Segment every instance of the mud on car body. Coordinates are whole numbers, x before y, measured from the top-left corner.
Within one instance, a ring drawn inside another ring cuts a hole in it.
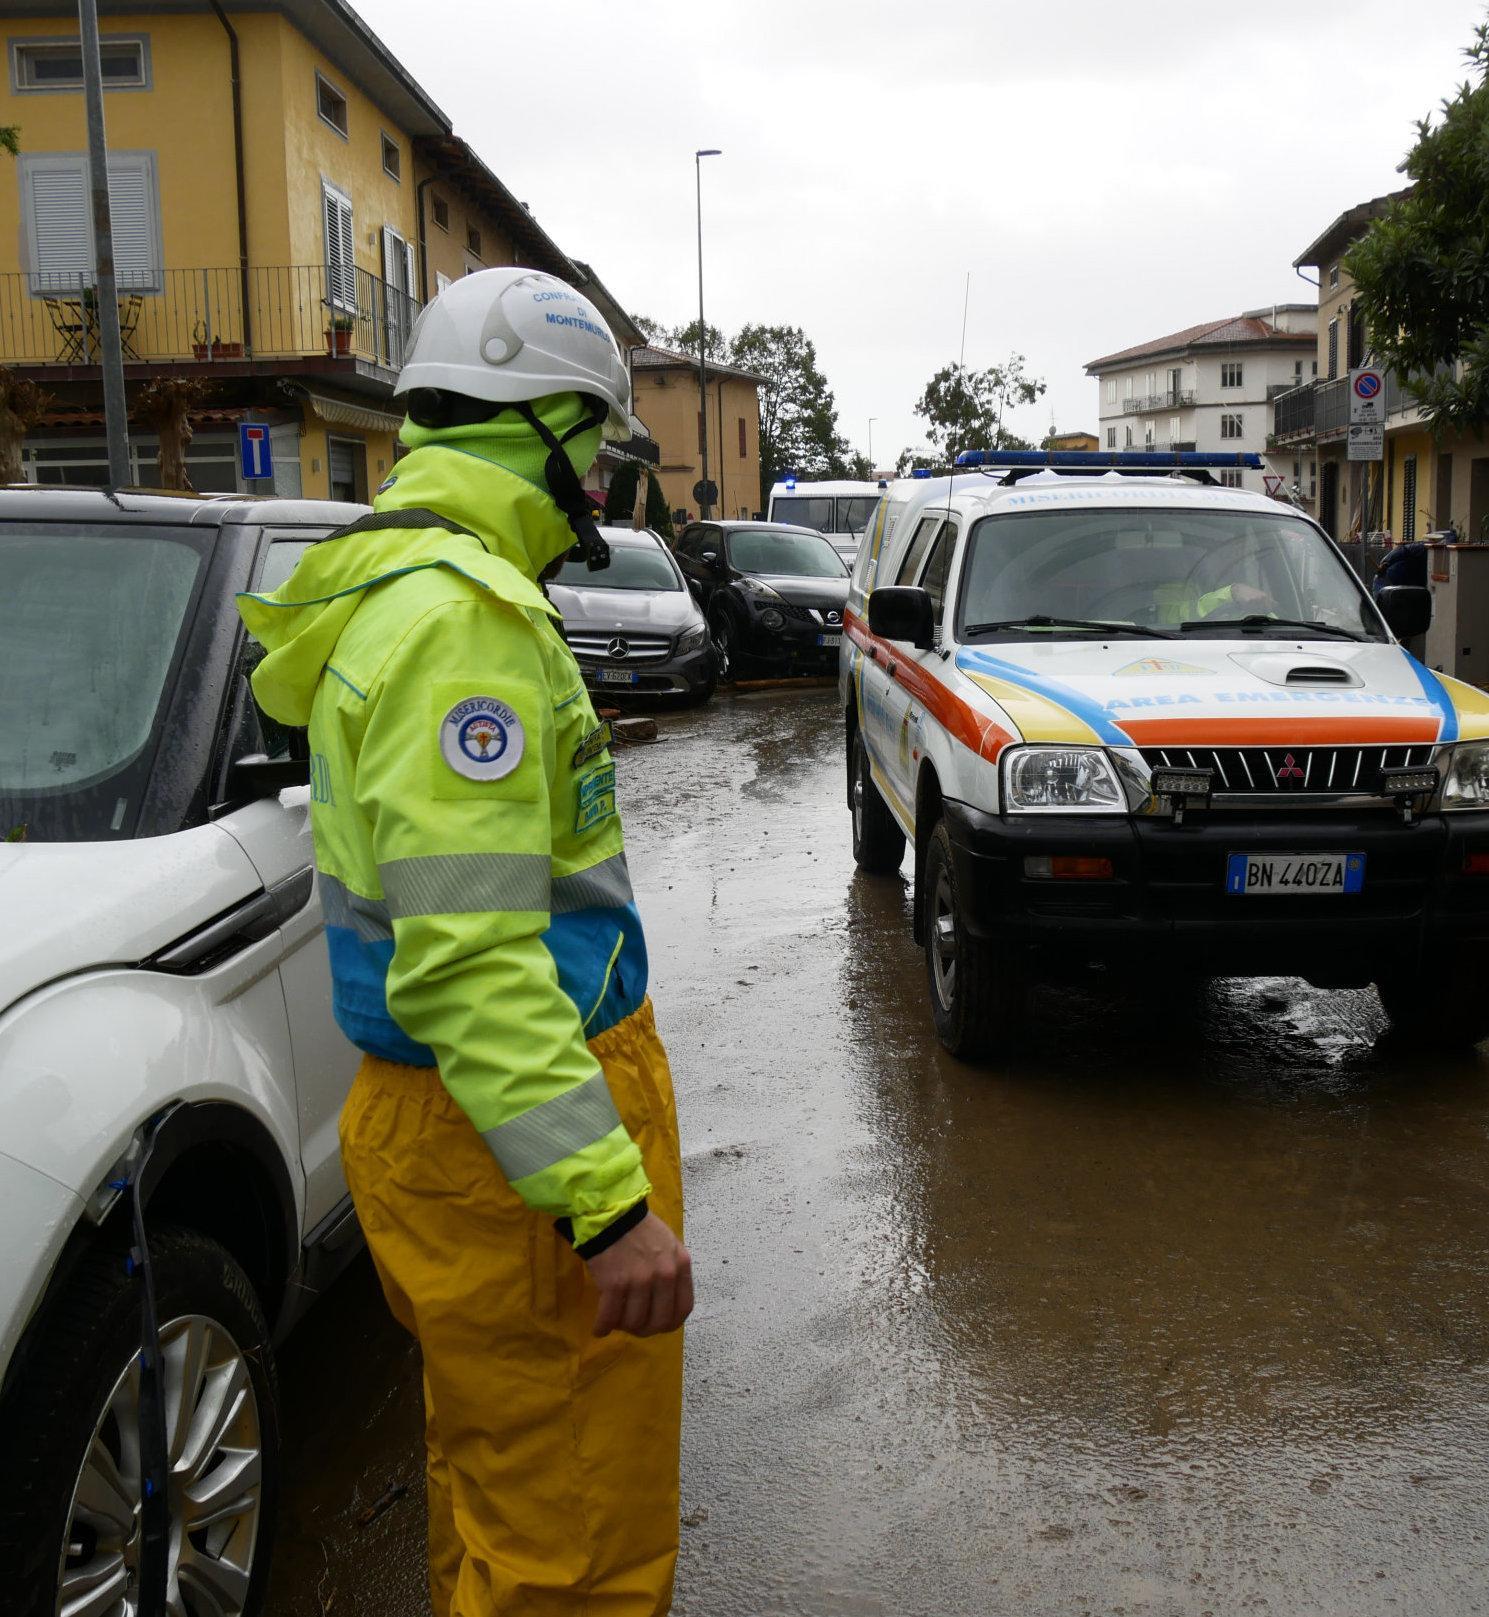
[[[1065,456],[1004,456],[953,478],[894,484],[881,504],[852,575],[840,672],[855,857],[870,872],[898,869],[907,842],[914,851],[915,915],[938,1033],[954,1053],[974,1055],[1018,1030],[1029,982],[1079,960],[1155,974],[1298,975],[1324,986],[1376,984],[1392,1021],[1420,1036],[1459,1042],[1489,1034],[1489,1005],[1474,989],[1464,959],[1489,933],[1489,695],[1421,666],[1395,638],[1421,632],[1430,609],[1426,590],[1388,589],[1375,604],[1335,546],[1310,518],[1276,501],[1179,477],[1092,469],[1061,476]]]

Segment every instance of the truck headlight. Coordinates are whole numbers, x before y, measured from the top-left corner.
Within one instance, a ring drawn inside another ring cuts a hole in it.
[[[703,646],[708,638],[708,631],[705,625],[701,624],[684,632],[679,638],[677,645],[677,651],[679,655],[691,652]]]
[[[1489,808],[1489,741],[1457,745],[1454,749],[1442,792],[1441,804],[1444,810]]]
[[[1126,813],[1128,806],[1118,776],[1107,754],[1100,748],[1049,746],[1010,747],[1003,759],[1004,806],[1008,812],[1095,813]]]

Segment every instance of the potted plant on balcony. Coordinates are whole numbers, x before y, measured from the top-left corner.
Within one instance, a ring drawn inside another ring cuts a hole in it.
[[[342,311],[334,311],[325,332],[328,356],[344,356],[350,353],[352,336],[356,321],[355,315]]]

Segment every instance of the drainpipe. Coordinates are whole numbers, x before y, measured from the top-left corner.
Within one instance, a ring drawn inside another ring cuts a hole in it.
[[[227,36],[229,44],[232,93],[238,235],[244,352],[250,355],[254,353],[247,234],[245,169],[239,40],[218,0],[208,1]],[[208,329],[205,336],[210,345],[215,334]]]
[[[419,255],[421,302],[427,305],[429,301],[429,276],[425,210],[425,194],[428,187],[432,184],[434,176],[431,174],[419,182],[416,191],[417,234]]]

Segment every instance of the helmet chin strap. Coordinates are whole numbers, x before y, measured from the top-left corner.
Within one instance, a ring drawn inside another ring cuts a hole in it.
[[[558,438],[526,401],[511,406],[537,433],[549,451],[545,467],[545,480],[551,495],[575,534],[577,554],[592,572],[610,566],[610,549],[589,512],[589,503],[578,476],[563,448],[568,441],[602,424],[608,412],[603,402],[589,395],[582,395],[590,410],[587,415]]]

